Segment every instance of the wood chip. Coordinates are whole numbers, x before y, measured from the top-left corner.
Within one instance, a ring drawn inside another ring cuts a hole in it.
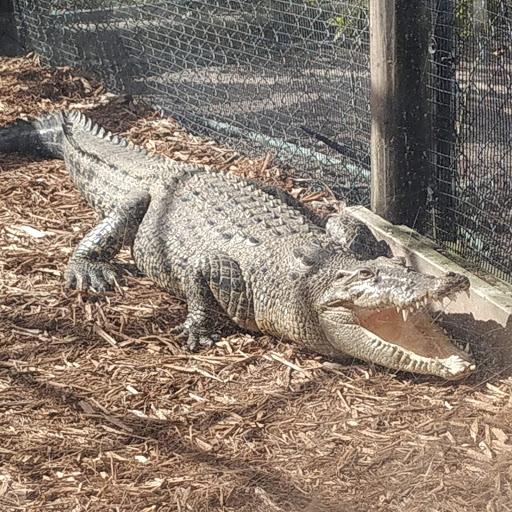
[[[297,345],[269,337],[234,333],[204,352],[188,354],[170,330],[186,318],[186,305],[156,287],[148,278],[140,278],[126,250],[118,256],[121,288],[107,294],[66,290],[62,277],[69,258],[80,239],[99,221],[70,181],[62,161],[1,154],[0,159],[0,451],[0,510],[120,510],[233,511],[237,512],[446,510],[474,512],[504,510],[512,500],[512,409],[510,399],[512,378],[503,366],[496,368],[484,342],[470,340],[478,355],[479,369],[467,382],[448,382],[425,376],[406,375],[351,360],[336,362],[301,350]],[[47,110],[78,108],[103,126],[161,154],[283,187],[326,212],[337,210],[329,190],[312,190],[310,178],[295,179],[295,170],[278,168],[270,153],[248,157],[211,139],[188,134],[174,119],[161,117],[136,98],[108,94],[100,81],[65,68],[42,68],[33,54],[31,58],[0,58],[0,125]],[[223,78],[210,66],[199,69],[208,76],[205,87]],[[474,325],[468,314],[460,322],[461,337]],[[343,78],[337,66],[326,71],[320,61],[317,68]],[[312,68],[304,84],[320,71]]]

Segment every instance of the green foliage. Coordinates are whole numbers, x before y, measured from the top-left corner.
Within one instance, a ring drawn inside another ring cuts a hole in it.
[[[464,36],[468,34],[471,28],[471,22],[472,0],[459,0],[456,4],[456,10],[455,12],[457,28],[458,28],[460,34]]]
[[[369,14],[369,0],[354,0],[342,7],[335,17],[329,18],[328,23],[336,29],[334,40],[349,38],[354,46],[360,46],[365,34],[368,32]],[[305,0],[308,1],[315,1],[313,0]]]
[[[470,35],[474,32],[474,28],[478,21],[482,22],[482,20],[475,20],[474,0],[456,0],[456,10],[455,14],[456,18],[456,23],[459,35],[463,37]],[[479,27],[487,33],[492,33],[493,29],[495,29],[498,23],[498,17],[504,8],[505,6],[505,0],[486,0],[486,18],[484,24]]]
[[[341,38],[349,38],[354,39],[356,43],[366,30],[368,25],[370,4],[370,0],[348,0],[335,16],[328,20],[330,25],[336,27],[335,41]],[[476,24],[474,8],[474,0],[456,0],[455,5],[455,17],[458,34],[463,37],[473,33]],[[502,13],[506,6],[507,0],[486,0],[486,19],[484,25],[480,27],[487,33],[492,33],[498,24],[498,17]],[[327,3],[331,3],[330,0],[304,0],[307,4],[320,5]]]

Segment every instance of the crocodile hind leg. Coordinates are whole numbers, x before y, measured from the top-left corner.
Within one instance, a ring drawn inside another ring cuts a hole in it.
[[[194,269],[193,277],[185,283],[185,293],[189,312],[186,320],[183,325],[185,334],[188,334],[187,348],[192,351],[196,350],[201,346],[212,346],[216,337],[215,329],[221,318],[228,317],[239,326],[253,330],[257,330],[254,318],[253,304],[249,288],[243,278],[240,268],[236,262],[225,254],[216,254],[203,259]]]
[[[182,335],[187,337],[186,346],[187,350],[193,352],[198,350],[201,346],[206,347],[212,347],[218,335],[215,331],[220,318],[224,314],[216,302],[201,271],[197,269],[194,274],[186,283],[185,289],[188,311],[187,317],[182,327]]]
[[[74,252],[69,262],[65,275],[66,285],[71,288],[84,289],[92,288],[98,291],[105,291],[113,288],[115,272],[110,262],[124,245],[131,245],[149,205],[150,197],[148,193],[136,191],[132,193],[115,207],[110,214],[106,217],[85,236]]]

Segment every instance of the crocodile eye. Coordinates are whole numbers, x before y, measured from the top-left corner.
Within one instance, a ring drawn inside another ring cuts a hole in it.
[[[374,277],[375,275],[373,271],[367,268],[361,268],[363,269],[359,269],[358,274],[359,277],[363,279],[368,279]]]

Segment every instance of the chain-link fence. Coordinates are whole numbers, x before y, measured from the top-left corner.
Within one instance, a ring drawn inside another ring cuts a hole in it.
[[[325,184],[351,204],[369,204],[370,161],[370,95],[369,0],[328,1],[324,0],[179,0],[175,1],[137,0],[15,0],[18,24],[27,47],[35,49],[46,64],[70,66],[98,74],[111,90],[143,95],[195,133],[213,136],[249,155],[263,156],[271,152],[285,165],[290,165],[304,174]],[[432,118],[432,178],[429,193],[428,236],[503,279],[512,280],[512,163],[511,148],[512,84],[512,7],[507,0],[425,0],[430,16],[430,59],[427,70]]]
[[[435,0],[430,3],[432,25],[430,82],[433,111],[433,171],[430,234],[437,241],[488,271],[506,280],[512,281],[512,4],[506,0]]]
[[[9,0],[0,0],[0,46],[1,54],[5,56],[18,56],[23,50],[17,39],[17,37],[14,18]]]
[[[36,49],[46,63],[53,65],[65,64],[94,72],[105,80],[111,89],[146,95],[158,107],[168,112],[195,133],[211,135],[248,154],[263,156],[272,151],[281,161],[326,184],[351,203],[367,202],[369,197],[369,162],[370,118],[368,9],[365,0],[338,1],[276,0],[244,1],[239,0],[115,1],[86,0],[82,2],[18,0],[17,4],[20,24],[30,46]]]

